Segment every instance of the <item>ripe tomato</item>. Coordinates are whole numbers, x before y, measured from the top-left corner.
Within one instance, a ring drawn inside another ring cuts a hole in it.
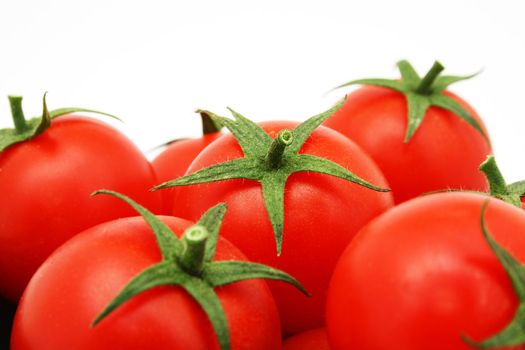
[[[286,339],[283,343],[283,350],[330,350],[327,337],[326,332],[324,328],[320,328],[308,331],[296,335]]]
[[[220,126],[214,124],[214,122],[209,118],[205,112],[201,112],[201,116],[203,125],[203,134],[201,138],[175,140],[168,144],[165,150],[156,157],[152,162],[153,169],[159,182],[165,182],[184,175],[191,163],[200,152],[209,144],[219,137],[223,135],[220,131]],[[163,207],[162,214],[170,215],[173,211],[173,205],[175,196],[176,188],[170,188],[161,192],[163,199]]]
[[[0,294],[14,301],[18,300],[31,276],[52,251],[75,234],[96,224],[115,218],[132,215],[134,210],[112,198],[91,198],[89,194],[100,188],[108,188],[119,191],[138,199],[153,211],[160,211],[161,199],[159,194],[148,193],[147,189],[156,182],[153,171],[145,156],[121,133],[102,122],[78,116],[65,116],[52,120],[50,127],[38,136],[23,142],[12,145],[0,152],[0,263]]]
[[[370,220],[393,205],[390,193],[381,193],[333,176],[311,172],[298,172],[290,175],[284,187],[284,224],[281,256],[276,255],[276,241],[273,228],[268,216],[259,181],[235,179],[204,184],[180,187],[175,202],[174,215],[195,221],[208,208],[217,202],[226,202],[229,208],[224,220],[224,236],[245,253],[250,260],[272,266],[289,273],[298,279],[312,295],[310,299],[281,284],[269,282],[279,309],[283,331],[286,335],[322,326],[326,293],[330,276],[339,255],[358,230]],[[363,179],[377,186],[388,187],[380,171],[370,158],[356,145],[340,134],[327,128],[319,127],[308,138],[300,150],[299,154],[309,154],[330,160],[344,167]],[[194,161],[188,170],[187,175],[211,165],[243,157],[243,151],[233,135],[225,135],[206,147]],[[284,129],[294,129],[299,123],[274,121],[259,124],[272,139]],[[252,145],[258,142],[251,139]]]
[[[324,125],[339,131],[362,147],[375,161],[384,174],[391,187],[396,204],[402,202],[426,192],[451,188],[475,190],[485,192],[488,188],[485,178],[477,168],[487,155],[492,153],[490,144],[481,132],[461,118],[455,113],[432,104],[421,117],[422,121],[409,140],[406,139],[409,126],[408,119],[407,97],[404,93],[383,87],[373,86],[365,86],[348,95],[346,103],[326,121]],[[431,95],[442,99],[448,97],[470,115],[477,123],[482,131],[487,134],[484,125],[474,109],[458,96],[446,91],[437,91]],[[426,99],[426,94],[419,95],[410,90],[411,96],[416,95]],[[398,83],[403,84],[404,78]]]
[[[52,350],[67,349],[84,350],[127,349],[205,350],[220,349],[211,324],[201,307],[179,286],[159,286],[137,295],[123,304],[95,326],[90,326],[95,318],[135,275],[158,262],[161,258],[159,248],[150,228],[140,216],[112,221],[93,227],[74,237],[54,253],[39,269],[30,282],[21,300],[15,320],[11,350]],[[250,280],[230,284],[215,290],[225,311],[230,331],[232,349],[261,350],[280,349],[281,345],[279,322],[276,306],[265,282],[261,280]],[[215,260],[244,260],[243,254],[230,243],[219,237]],[[178,218],[160,217],[178,237],[193,223]]]
[[[465,335],[478,342],[497,334],[513,319],[518,303],[515,291],[502,265],[485,240],[480,223],[480,213],[484,203],[489,197],[480,194],[454,192],[429,195],[402,204],[374,220],[359,233],[342,255],[332,277],[327,303],[327,331],[331,347],[335,350],[345,349],[374,350],[378,349],[403,350],[452,350],[473,349],[460,338]],[[525,262],[525,213],[520,209],[497,199],[490,199],[484,218],[487,227],[496,241],[506,249],[520,262]],[[524,345],[508,349],[525,349]]]

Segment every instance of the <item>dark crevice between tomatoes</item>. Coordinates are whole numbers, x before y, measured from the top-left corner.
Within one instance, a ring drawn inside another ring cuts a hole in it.
[[[0,298],[0,349],[10,349],[10,336],[14,318],[17,306],[16,304],[1,297]]]
[[[476,348],[485,349],[507,347],[525,344],[525,266],[518,261],[505,249],[494,240],[486,225],[484,217],[489,201],[486,201],[482,208],[480,218],[481,228],[485,239],[496,256],[504,268],[511,282],[519,302],[519,305],[512,321],[502,330],[497,334],[480,342],[475,342],[466,335],[462,335],[463,340],[468,344]]]
[[[283,237],[284,215],[284,190],[288,177],[292,174],[298,172],[316,172],[338,177],[376,191],[385,192],[390,190],[381,188],[367,182],[340,165],[323,158],[307,154],[298,154],[301,148],[312,132],[345,103],[347,98],[328,110],[307,120],[292,130],[282,130],[274,140],[257,124],[231,109],[234,120],[201,110],[230,130],[242,149],[244,157],[213,165],[176,179],[164,183],[154,187],[152,191],[177,186],[193,185],[232,179],[246,179],[258,181],[261,185],[266,210],[273,229],[276,245],[277,255],[281,255]]]
[[[310,295],[299,282],[291,276],[282,271],[261,264],[238,261],[211,261],[215,254],[219,230],[227,208],[225,204],[221,203],[209,209],[196,224],[186,230],[181,240],[161,221],[146,209],[122,194],[106,190],[100,190],[94,194],[107,194],[120,198],[140,213],[151,228],[155,236],[162,258],[160,262],[145,269],[130,281],[96,318],[91,325],[95,326],[121,305],[138,294],[155,287],[169,285],[181,287],[198,303],[206,314],[213,327],[222,350],[227,350],[231,348],[228,324],[224,310],[213,288],[249,279],[267,279],[283,281],[294,286],[307,295]]]
[[[107,113],[89,109],[73,107],[62,108],[49,111],[47,107],[46,98],[47,93],[45,93],[43,97],[43,111],[41,116],[26,120],[22,107],[22,96],[8,96],[10,104],[13,122],[14,122],[15,128],[0,129],[0,152],[10,146],[30,139],[37,136],[45,131],[51,124],[51,120],[60,116],[77,112],[86,112],[104,115],[117,119],[117,117]]]
[[[489,144],[490,141],[480,125],[469,112],[456,101],[443,93],[451,84],[474,77],[478,73],[467,76],[439,76],[444,69],[443,65],[436,61],[426,75],[422,79],[418,74],[410,63],[406,60],[402,60],[397,64],[401,74],[401,80],[379,79],[375,78],[369,79],[361,79],[348,82],[335,88],[336,89],[352,85],[369,85],[382,87],[394,90],[403,94],[406,98],[408,109],[408,122],[404,143],[408,143],[421,124],[429,107],[434,106],[440,107],[453,113],[466,122],[479,132]]]

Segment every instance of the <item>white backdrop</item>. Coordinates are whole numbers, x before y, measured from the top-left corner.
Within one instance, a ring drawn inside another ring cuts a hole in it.
[[[521,154],[525,147],[525,113],[523,106],[525,91],[525,2],[518,0],[465,0],[283,1],[274,0],[258,1],[121,1],[107,0],[73,1],[1,0],[0,8],[0,127],[11,126],[7,94],[25,95],[25,109],[28,115],[40,114],[42,93],[49,90],[48,103],[51,109],[71,105],[100,109],[120,116],[126,124],[111,123],[123,130],[145,151],[169,139],[200,135],[199,119],[192,113],[195,108],[207,108],[224,114],[227,105],[258,121],[269,119],[287,119],[302,120],[325,109],[343,95],[343,91],[325,94],[330,88],[352,79],[367,77],[398,77],[394,62],[406,57],[423,74],[437,58],[446,66],[446,74],[469,74],[483,68],[483,73],[473,80],[459,83],[451,89],[469,101],[484,119],[491,134],[496,155],[507,180],[513,181],[525,178],[525,161]]]

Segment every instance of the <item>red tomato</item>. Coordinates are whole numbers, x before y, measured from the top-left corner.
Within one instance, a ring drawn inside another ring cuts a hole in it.
[[[422,123],[410,140],[404,144],[405,135],[407,128],[407,103],[404,94],[386,88],[365,86],[348,95],[346,103],[323,124],[342,133],[357,143],[372,157],[384,174],[391,187],[396,204],[402,202],[426,192],[450,188],[476,190],[485,192],[488,188],[485,178],[478,168],[488,154],[492,153],[490,145],[477,130],[450,111],[434,106],[428,109]],[[467,110],[481,126],[485,130],[481,120],[474,110],[464,101],[454,94],[444,92]]]
[[[110,188],[135,198],[154,211],[160,211],[161,195],[146,192],[156,181],[152,168],[144,156],[123,134],[103,123],[92,119],[72,116],[65,116],[53,120],[51,126],[41,134],[27,141],[10,146],[0,153],[0,268],[0,293],[13,301],[18,300],[31,276],[52,251],[75,234],[96,224],[119,217],[133,215],[133,209],[113,198],[92,198],[89,194],[100,188]]]
[[[509,278],[494,252],[490,248],[482,233],[479,214],[488,197],[480,194],[455,192],[430,195],[409,201],[389,211],[366,226],[356,237],[342,255],[332,277],[327,303],[326,325],[330,344],[334,350],[352,349],[367,350],[387,349],[392,350],[459,350],[472,348],[462,341],[461,336],[465,335],[476,341],[481,341],[501,331],[514,317],[518,301]],[[520,209],[496,199],[490,199],[485,218],[486,226],[496,241],[511,253],[520,262],[525,262],[525,213]],[[517,346],[510,349],[524,349],[525,346]]]
[[[321,328],[313,330],[307,331],[296,335],[285,340],[283,344],[283,350],[330,350],[327,337],[326,332],[324,328]]]
[[[227,202],[228,208],[223,224],[224,236],[242,250],[250,260],[274,267],[287,272],[299,280],[313,296],[308,298],[280,283],[268,282],[278,305],[284,334],[291,334],[323,325],[326,292],[331,273],[339,255],[358,230],[370,220],[393,205],[391,194],[377,192],[339,178],[312,172],[291,174],[285,186],[284,205],[284,221],[282,254],[277,257],[274,233],[264,203],[260,183],[252,180],[237,179],[190,186],[180,187],[175,202],[175,215],[193,220],[197,219],[210,207],[219,202]],[[299,152],[323,157],[341,165],[363,179],[377,186],[388,187],[380,171],[370,158],[358,147],[342,135],[327,128],[320,127],[312,133]],[[204,149],[188,169],[188,173],[225,161],[243,157],[242,149],[232,135],[225,135]],[[283,128],[292,129],[298,124],[293,122],[268,122],[260,124],[273,139]]]
[[[152,165],[157,177],[158,182],[165,182],[175,178],[183,176],[196,156],[209,144],[222,135],[219,131],[214,133],[204,134],[201,138],[195,139],[183,139],[169,144],[167,148],[152,161]],[[162,214],[171,214],[173,211],[173,206],[175,195],[177,188],[169,188],[162,191],[163,201],[163,209]]]
[[[90,326],[94,319],[134,276],[146,268],[159,262],[161,257],[155,238],[150,228],[141,217],[116,220],[96,226],[80,234],[58,249],[41,267],[28,285],[17,311],[12,340],[12,350],[49,350],[72,349],[79,350],[108,349],[203,350],[220,349],[212,326],[203,310],[183,289],[177,286],[157,287],[133,297],[109,315],[95,327]],[[279,321],[276,307],[267,285],[261,280],[247,280],[215,289],[226,314],[229,326],[232,349],[268,350],[281,348]],[[245,260],[243,254],[227,241],[219,237],[215,260]],[[160,217],[179,237],[192,223],[178,218]]]

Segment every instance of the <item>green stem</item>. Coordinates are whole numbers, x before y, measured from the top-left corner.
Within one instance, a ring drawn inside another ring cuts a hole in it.
[[[18,132],[22,132],[26,130],[27,129],[27,125],[23,111],[22,106],[22,97],[20,96],[8,96],[9,101],[11,108],[12,116],[15,126],[15,127]]]
[[[436,61],[435,61],[432,67],[422,79],[416,89],[416,92],[420,94],[426,94],[430,92],[430,89],[432,85],[435,80],[444,69],[444,67],[440,62]]]
[[[507,185],[496,163],[494,156],[490,155],[480,166],[479,168],[485,175],[489,183],[490,190],[490,194],[494,196],[508,195]]]
[[[193,275],[198,275],[201,273],[204,266],[204,261],[206,244],[209,234],[206,228],[200,225],[194,225],[186,230],[182,239],[184,249],[179,261],[187,272]]]
[[[221,127],[218,123],[214,121],[210,115],[205,111],[199,111],[200,117],[201,115],[202,125],[202,131],[204,135],[216,133],[220,131]]]
[[[292,131],[287,129],[283,129],[285,130],[280,131],[276,138],[272,142],[268,151],[265,157],[265,162],[269,168],[274,169],[278,168],[281,162],[286,147],[290,145],[293,141],[294,137]]]

